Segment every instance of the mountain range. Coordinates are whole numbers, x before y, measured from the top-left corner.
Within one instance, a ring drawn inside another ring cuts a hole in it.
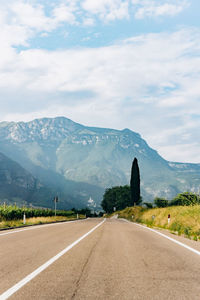
[[[165,160],[143,140],[139,134],[128,129],[118,130],[83,126],[64,117],[38,119],[28,122],[0,122],[0,151],[4,161],[4,169],[7,164],[9,170],[18,168],[23,175],[21,179],[25,195],[23,201],[37,205],[49,207],[52,205],[52,198],[55,194],[59,196],[61,208],[82,207],[87,205],[91,208],[99,208],[105,189],[112,186],[129,184],[131,165],[134,157],[138,158],[141,176],[141,188],[144,201],[152,201],[157,196],[163,196],[170,199],[180,192],[187,191],[199,192],[200,182],[200,164],[191,164],[171,162]],[[5,199],[12,201],[18,186],[13,176],[13,187],[9,186],[13,193],[7,192],[9,185],[1,183],[0,200]],[[27,193],[27,181],[31,181],[32,193]]]

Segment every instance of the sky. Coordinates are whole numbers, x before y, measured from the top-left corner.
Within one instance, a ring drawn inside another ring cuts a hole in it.
[[[142,138],[164,158],[170,161],[200,163],[200,20],[199,16],[200,6],[200,0],[44,0],[0,0],[0,121],[29,121],[37,118],[63,116],[85,125],[120,129],[128,128],[141,134]]]

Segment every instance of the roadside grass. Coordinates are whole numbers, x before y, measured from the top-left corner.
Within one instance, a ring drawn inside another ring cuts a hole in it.
[[[196,205],[194,206],[175,206],[163,208],[157,208],[149,209],[141,207],[129,207],[121,211],[117,212],[119,217],[128,219],[128,220],[145,224],[150,227],[156,227],[160,228],[167,229],[171,232],[180,235],[184,235],[185,237],[194,239],[195,241],[200,240],[200,205]],[[168,225],[168,214],[170,214],[170,222]]]
[[[72,215],[67,217],[65,216],[60,216],[42,217],[37,217],[27,218],[26,220],[26,224],[24,225],[22,219],[18,220],[9,220],[11,221],[6,220],[2,220],[0,223],[0,229],[10,228],[14,227],[18,227],[32,225],[42,224],[58,222],[66,221],[75,220],[77,219],[77,215]],[[83,219],[86,217],[83,215],[79,215],[79,219]]]

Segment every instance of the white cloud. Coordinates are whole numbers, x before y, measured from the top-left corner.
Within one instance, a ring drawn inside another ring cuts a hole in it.
[[[128,18],[129,16],[129,1],[127,0],[121,1],[123,0],[100,0],[96,1],[92,0],[84,0],[81,5],[84,10],[88,13],[99,16],[101,20],[109,21],[117,19],[121,19]]]
[[[62,22],[66,22],[72,25],[77,25],[78,23],[76,19],[76,17],[75,13],[78,9],[78,8],[74,2],[70,2],[72,3],[68,3],[68,5],[62,4],[54,8],[53,13],[54,18],[55,16],[56,23]]]
[[[157,1],[149,0],[142,0],[140,1],[136,0],[132,0],[133,5],[135,5],[135,18],[138,19],[142,19],[146,17],[153,17],[170,16],[174,16],[178,14],[188,7],[190,3],[186,0],[180,1],[168,0],[161,0]]]
[[[159,154],[163,156],[163,157],[167,157],[169,161],[185,162],[192,163],[190,162],[198,163],[200,162],[199,143],[197,142],[192,142],[191,140],[191,143],[186,143],[176,144],[172,145],[164,146],[159,147]]]
[[[39,31],[44,30],[48,31],[53,29],[56,25],[52,24],[51,19],[45,16],[43,6],[39,5],[34,6],[30,4],[20,1],[18,2],[14,2],[8,6],[9,9],[12,16],[12,24],[18,24],[25,27],[35,29]]]
[[[44,2],[32,0],[28,1],[22,0],[10,0],[8,1],[0,1],[0,37],[1,45],[8,46],[29,46],[30,40],[37,36],[44,37],[48,35],[53,31],[62,26],[68,25],[75,26],[93,26],[97,24],[97,20],[108,23],[118,20],[128,19],[131,15],[131,11],[133,10],[136,18],[152,17],[166,15],[174,15],[186,8],[188,4],[188,1],[161,0],[157,1],[149,0],[143,0],[139,1],[133,0],[100,0],[96,1],[92,0],[84,0],[80,1],[76,0],[58,0],[49,4],[45,0]]]
[[[2,44],[9,46],[28,46],[30,39],[35,37],[39,34],[41,36],[47,36],[51,32],[56,29],[63,24],[78,25],[75,14],[79,11],[76,5],[72,0],[65,4],[57,4],[56,6],[50,7],[50,11],[48,15],[45,10],[47,7],[43,5],[39,4],[35,0],[30,1],[20,0],[19,1],[13,0],[8,0],[10,1],[0,2],[0,40]]]
[[[84,18],[83,21],[83,25],[86,26],[93,26],[95,23],[94,19],[90,17],[86,18]]]
[[[35,17],[28,21],[25,16],[13,8],[13,15],[8,23],[6,13],[0,13],[1,28],[0,33],[1,44],[0,53],[0,119],[26,119],[44,116],[64,115],[84,124],[120,128],[127,127],[139,132],[157,149],[169,159],[179,157],[174,147],[180,151],[182,145],[192,144],[190,151],[184,151],[184,155],[184,160],[197,162],[199,158],[196,153],[197,146],[192,141],[199,141],[199,119],[200,103],[199,99],[200,91],[200,48],[199,44],[200,34],[199,30],[181,30],[171,34],[167,33],[148,34],[130,38],[108,47],[76,49],[58,51],[32,50],[26,50],[18,52],[11,46],[16,45],[25,45],[29,39],[36,31],[42,34],[47,33],[61,22],[76,22],[76,20],[52,8],[55,13],[52,17],[55,22],[51,23],[44,13],[42,6],[34,6],[35,11],[28,8],[29,14],[34,11]],[[108,19],[109,11],[106,7],[102,16]],[[93,14],[97,11],[101,16],[101,11],[94,3]],[[76,10],[75,4],[71,7],[71,12]],[[169,149],[170,144],[171,153],[166,154]]]

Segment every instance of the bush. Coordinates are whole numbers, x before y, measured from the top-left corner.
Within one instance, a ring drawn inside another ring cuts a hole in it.
[[[44,217],[53,216],[55,215],[55,211],[51,209],[41,209],[25,208],[21,208],[14,206],[0,206],[0,220],[3,220],[8,221],[13,220],[22,219],[25,212],[27,218],[36,217]],[[74,212],[73,211],[57,210],[56,214],[58,215],[56,216],[70,216],[74,214]]]
[[[186,193],[181,193],[176,196],[170,203],[170,206],[186,206],[200,204],[200,199],[199,195],[193,193],[185,192]]]
[[[156,207],[160,208],[163,207],[167,207],[168,205],[168,200],[164,199],[166,198],[161,198],[157,197],[154,199],[154,205],[155,203]]]
[[[145,202],[142,204],[146,205],[147,208],[152,209],[153,208],[153,204],[148,202]]]
[[[124,185],[126,186],[117,186],[110,188],[105,191],[101,205],[104,211],[108,213],[112,213],[115,207],[117,211],[118,210],[125,209],[123,208],[131,206],[131,197],[130,186]]]

